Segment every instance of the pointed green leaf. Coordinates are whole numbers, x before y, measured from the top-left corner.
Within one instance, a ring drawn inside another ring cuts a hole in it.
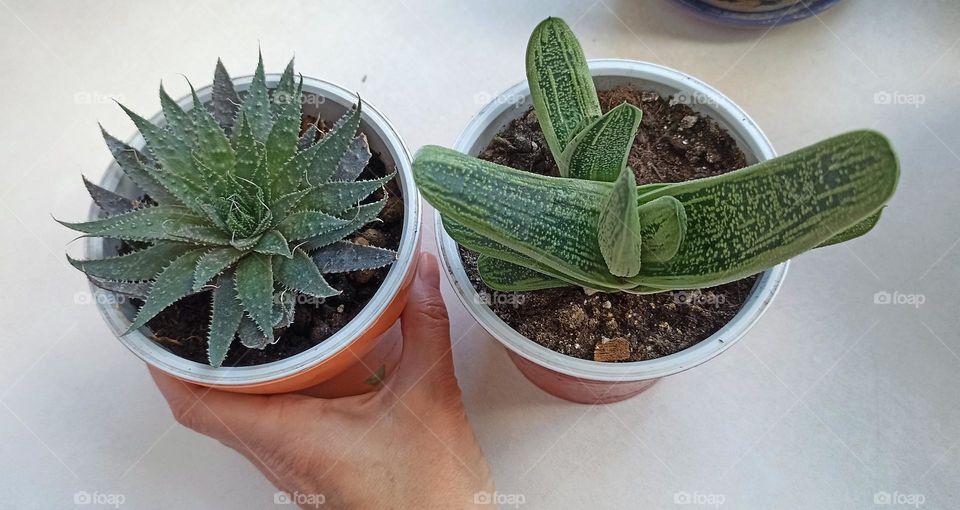
[[[206,227],[204,220],[195,215],[187,208],[176,206],[155,206],[136,210],[100,220],[79,223],[59,222],[67,227],[93,236],[138,241],[161,240],[181,241],[188,239],[197,239],[198,235],[194,231]]]
[[[165,128],[172,133],[183,136],[184,140],[190,140],[193,136],[193,123],[190,118],[190,115],[181,108],[174,99],[169,96],[161,83],[159,91],[161,106],[164,118]]]
[[[628,103],[624,102],[589,124],[577,134],[566,148],[557,162],[562,176],[574,178],[611,182],[615,181],[627,163],[634,140],[641,121],[642,110]]]
[[[269,255],[277,255],[288,258],[292,256],[288,243],[281,233],[276,230],[270,230],[264,233],[254,248],[256,252]]]
[[[298,248],[294,250],[293,257],[289,259],[283,258],[275,258],[275,277],[278,283],[289,289],[295,290],[304,294],[320,298],[325,298],[340,294],[338,290],[331,287],[322,276],[316,264],[304,250]]]
[[[89,276],[102,278],[110,280],[135,281],[140,281],[153,279],[172,261],[188,251],[189,245],[177,242],[161,241],[144,249],[120,256],[94,260],[78,260],[67,257],[69,263]]]
[[[367,165],[372,154],[369,148],[368,141],[365,134],[361,133],[354,138],[339,161],[337,168],[332,178],[333,181],[355,181]]]
[[[241,112],[234,134],[233,146],[235,151],[236,165],[234,175],[239,179],[257,184],[266,195],[265,199],[269,201],[269,179],[267,173],[266,150],[264,145],[255,138],[252,128],[245,115]]]
[[[199,260],[194,271],[194,279],[193,288],[196,292],[200,290],[215,277],[225,271],[244,255],[244,252],[231,247],[222,247],[207,250]]]
[[[632,169],[624,166],[614,184],[608,199],[600,212],[597,235],[601,252],[609,270],[613,275],[621,277],[633,277],[640,271],[641,261],[641,243],[640,220],[636,204],[636,181]]]
[[[185,225],[175,231],[175,235],[176,239],[190,241],[197,244],[225,246],[231,244],[232,239],[219,229],[208,225],[201,225]]]
[[[110,215],[126,213],[134,209],[134,203],[133,201],[114,192],[101,187],[91,182],[84,176],[82,176],[84,184],[89,194],[95,203],[106,213]]]
[[[322,274],[348,272],[369,269],[376,269],[393,263],[397,257],[397,253],[391,250],[365,245],[361,245],[345,241],[340,241],[320,249],[313,256],[313,260]]]
[[[336,171],[344,154],[355,137],[360,124],[361,112],[361,104],[358,100],[357,106],[338,120],[330,132],[326,133],[323,138],[303,153],[309,153],[309,159],[305,168],[305,175],[308,185],[314,186],[329,181]]]
[[[212,314],[209,326],[208,341],[208,360],[211,366],[220,367],[226,358],[229,348],[235,337],[243,315],[243,310],[236,291],[235,281],[232,274],[225,274],[220,277],[216,288],[212,294]]]
[[[285,218],[291,211],[296,209],[298,205],[302,203],[313,189],[305,188],[287,194],[280,197],[271,204],[270,209],[274,218]],[[317,209],[317,207],[309,207],[309,209]]]
[[[102,279],[94,277],[88,277],[88,280],[94,285],[102,289],[138,299],[146,299],[151,283],[144,281],[133,282],[123,281],[114,281]]]
[[[189,148],[184,140],[179,138],[175,135],[154,125],[120,104],[121,107],[134,122],[146,141],[147,146],[156,157],[162,167],[152,173],[153,177],[161,183],[165,189],[175,196],[177,200],[199,214],[205,214],[201,205],[207,190],[206,186],[201,180],[196,168]]]
[[[235,123],[241,102],[233,84],[233,82],[221,60],[218,59],[214,75],[211,104],[212,113],[223,130],[228,133],[231,132]]]
[[[242,258],[236,266],[235,274],[237,293],[246,312],[263,333],[272,333],[272,304],[274,276],[270,256],[254,253]]]
[[[344,226],[348,224],[347,220],[341,219],[319,211],[303,211],[293,213],[289,215],[277,225],[277,230],[287,239],[292,242],[308,239]]]
[[[155,167],[156,163],[149,157],[125,144],[108,133],[101,127],[101,132],[105,142],[116,162],[127,176],[145,193],[161,205],[183,205],[170,192],[166,190],[153,174],[157,171]]]
[[[364,181],[355,181],[349,182],[333,181],[321,184],[311,190],[301,203],[301,208],[307,208],[325,211],[334,214],[338,214],[347,209],[356,206],[363,200],[382,187],[396,175],[392,173],[382,178]]]
[[[387,202],[387,197],[374,203],[364,204],[350,209],[340,214],[341,218],[348,222],[343,226],[307,239],[304,245],[304,249],[311,251],[326,246],[342,239],[357,231],[362,227],[367,224],[375,221]]]
[[[190,120],[193,126],[193,138],[191,146],[193,157],[201,162],[207,170],[206,183],[215,184],[214,179],[222,179],[227,173],[232,173],[236,164],[236,156],[230,141],[220,125],[199,98],[190,84],[191,93],[193,100],[193,107],[190,111]]]
[[[262,56],[260,54],[257,67],[250,86],[244,98],[239,111],[245,115],[255,137],[258,141],[265,142],[273,124],[271,109],[271,101],[266,83]]]
[[[571,286],[566,282],[543,274],[523,266],[480,254],[477,261],[477,270],[484,284],[495,290],[503,292],[523,292]]]
[[[140,309],[131,325],[124,334],[127,334],[143,326],[150,320],[166,308],[186,296],[192,293],[193,272],[197,262],[202,254],[203,250],[193,250],[177,258],[159,273],[151,286],[144,304]]]
[[[157,159],[165,172],[170,172],[182,178],[186,178],[195,174],[195,169],[192,163],[191,153],[186,139],[182,139],[171,133],[153,124],[120,103],[120,106],[136,126],[145,140],[148,148]]]
[[[526,57],[526,72],[536,113],[551,152],[558,158],[583,126],[602,115],[598,97],[581,47],[574,34],[564,21],[558,18],[547,18],[535,28],[528,43]]]
[[[302,173],[295,171],[291,171],[287,163],[295,154],[297,150],[298,137],[301,121],[301,107],[299,98],[301,93],[302,82],[296,88],[291,97],[287,99],[288,103],[276,106],[282,107],[268,136],[265,146],[268,178],[270,182],[271,190],[270,196],[277,197],[287,194],[298,189],[303,177]]]
[[[294,78],[294,59],[292,58],[288,63],[277,84],[276,88],[270,91],[273,118],[277,119],[283,115],[289,104],[296,103],[299,111],[300,99],[300,95],[296,89],[296,82]]]

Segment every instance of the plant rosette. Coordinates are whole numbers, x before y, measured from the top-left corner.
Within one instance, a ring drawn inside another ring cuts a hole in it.
[[[646,361],[609,363],[581,359],[558,353],[519,334],[486,305],[466,273],[456,241],[447,234],[438,213],[435,217],[437,240],[442,262],[449,280],[459,299],[484,329],[507,349],[510,358],[527,379],[549,393],[567,400],[583,403],[610,403],[630,398],[650,387],[660,378],[681,372],[706,362],[729,348],[748,332],[772,302],[787,272],[788,262],[782,263],[764,272],[758,279],[735,317],[713,335],[685,349],[670,355]],[[656,91],[663,97],[671,96],[685,98],[694,110],[714,120],[731,135],[746,155],[748,165],[774,158],[776,154],[770,142],[752,119],[732,101],[708,85],[679,71],[646,62],[612,59],[589,60],[590,71],[598,91],[624,86]],[[470,122],[457,139],[453,148],[466,154],[477,155],[513,120],[524,115],[533,105],[528,82],[524,80],[511,87],[483,108]]]
[[[183,381],[233,392],[271,394],[305,390],[318,396],[333,397],[361,394],[378,388],[385,377],[392,373],[398,362],[402,348],[402,339],[396,326],[415,273],[420,241],[421,199],[412,179],[410,154],[394,127],[375,107],[348,90],[327,81],[302,76],[302,114],[331,123],[346,116],[358,103],[362,105],[357,129],[366,139],[369,152],[378,156],[387,169],[395,169],[395,182],[400,191],[403,206],[402,231],[395,257],[379,287],[358,313],[341,328],[312,347],[283,359],[249,366],[213,366],[184,358],[166,349],[147,326],[127,332],[139,312],[129,299],[120,299],[116,293],[91,283],[91,291],[104,320],[123,345],[148,364]],[[128,198],[139,197],[143,192],[115,161],[108,168],[99,185],[103,189]],[[87,237],[84,244],[84,260],[93,260],[116,256],[120,244],[116,239],[104,237]],[[255,80],[255,75],[229,80],[242,98]],[[196,98],[207,107],[212,101],[215,84],[196,90]],[[142,134],[138,133],[127,142],[127,146],[143,152],[147,144]],[[263,76],[272,94],[282,79],[281,74],[268,74]],[[93,203],[87,220],[94,221],[105,218],[102,208]],[[189,95],[175,102],[188,114],[196,101]],[[149,120],[154,125],[164,125],[164,115],[160,112]]]

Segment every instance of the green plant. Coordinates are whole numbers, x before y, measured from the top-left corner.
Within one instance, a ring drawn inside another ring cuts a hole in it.
[[[899,173],[897,159],[886,138],[872,131],[856,131],[831,138],[781,157],[715,177],[679,183],[637,185],[627,160],[643,112],[626,102],[603,114],[580,44],[562,19],[548,18],[533,31],[527,50],[527,75],[537,116],[562,177],[541,176],[490,163],[436,146],[422,147],[413,164],[414,177],[425,198],[441,213],[445,230],[460,244],[480,254],[477,267],[485,284],[499,291],[523,291],[575,285],[594,290],[651,293],[718,285],[760,272],[812,248],[845,241],[868,232],[895,190]]]
[[[218,60],[209,104],[203,104],[194,91],[192,108],[184,110],[160,87],[164,125],[155,125],[121,105],[147,142],[144,152],[136,150],[103,131],[104,138],[119,167],[150,199],[134,201],[84,180],[91,196],[107,216],[100,220],[61,224],[90,236],[119,239],[142,247],[130,253],[100,260],[68,260],[100,287],[141,298],[145,301],[126,333],[141,327],[167,307],[190,294],[210,291],[212,304],[208,341],[209,364],[220,367],[236,335],[246,347],[261,348],[276,341],[274,330],[291,325],[298,294],[324,299],[339,294],[321,275],[381,267],[395,261],[394,251],[355,244],[343,240],[377,217],[387,199],[367,200],[394,175],[370,180],[357,180],[371,155],[365,135],[358,134],[361,103],[337,121],[333,128],[317,141],[318,129],[314,124],[301,135],[302,80],[295,80],[292,60],[273,89],[267,87],[261,57],[248,91],[238,92],[223,65]]]

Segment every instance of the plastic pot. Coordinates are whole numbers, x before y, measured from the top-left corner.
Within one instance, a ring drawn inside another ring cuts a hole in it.
[[[437,214],[436,231],[442,262],[453,288],[472,316],[497,340],[506,348],[510,358],[527,379],[549,393],[570,401],[593,404],[614,402],[631,397],[650,387],[659,378],[676,374],[705,362],[729,348],[753,326],[770,304],[781,284],[787,270],[787,262],[773,267],[760,276],[742,307],[732,320],[714,334],[700,342],[674,354],[647,361],[611,363],[580,359],[555,352],[525,337],[506,324],[485,303],[467,277],[455,241],[447,235]],[[710,117],[729,132],[746,155],[750,164],[775,157],[774,149],[763,133],[744,111],[719,92],[706,84],[679,71],[646,62],[606,59],[589,61],[589,68],[599,91],[626,85],[651,90],[687,103],[695,110]],[[470,122],[456,141],[454,149],[475,156],[487,146],[491,139],[513,120],[523,115],[532,105],[528,83],[524,81],[511,87],[483,108]]]
[[[306,390],[318,396],[333,397],[361,394],[378,387],[376,373],[392,373],[400,357],[402,341],[394,326],[406,302],[409,286],[415,274],[420,241],[420,197],[412,178],[410,153],[394,128],[374,106],[364,100],[360,128],[367,136],[372,151],[378,153],[387,166],[396,168],[405,208],[398,257],[378,290],[357,316],[333,335],[306,351],[278,361],[253,366],[216,368],[179,357],[154,340],[148,327],[123,335],[136,311],[133,305],[95,286],[91,286],[98,308],[109,327],[124,345],[145,362],[183,381],[229,391],[248,393],[279,393]],[[304,112],[335,121],[357,102],[358,97],[346,89],[325,81],[303,77]],[[137,193],[137,188],[114,162],[108,169],[99,185],[130,197]],[[91,259],[114,254],[118,243],[110,239],[88,238],[85,244],[85,257]],[[248,76],[233,80],[239,93],[248,89],[252,78]],[[209,86],[197,91],[201,101],[209,102],[211,91]],[[138,133],[128,144],[142,149],[145,143]],[[192,107],[192,100],[188,95],[177,102],[185,109]],[[268,86],[274,87],[279,80],[279,74],[267,75]],[[89,214],[90,219],[98,219],[101,211],[93,204]],[[161,124],[163,116],[158,113],[150,121]]]

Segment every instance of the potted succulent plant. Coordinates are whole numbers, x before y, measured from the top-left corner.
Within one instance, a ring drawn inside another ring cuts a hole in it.
[[[411,180],[408,152],[396,132],[379,112],[346,90],[326,82],[295,75],[292,60],[281,75],[265,75],[262,57],[252,77],[233,80],[219,61],[212,85],[176,102],[160,87],[161,114],[149,121],[121,105],[141,134],[127,144],[102,131],[107,145],[116,160],[99,186],[84,180],[94,202],[88,222],[62,224],[87,236],[85,260],[67,259],[88,276],[104,317],[123,343],[146,362],[182,380],[233,391],[267,393],[301,390],[324,383],[316,392],[325,395],[356,394],[375,387],[397,360],[401,349],[396,336],[383,335],[399,317],[413,273],[419,241],[419,196]]]
[[[644,390],[656,379],[700,364],[725,350],[751,327],[772,299],[785,273],[787,259],[811,249],[852,239],[870,230],[894,191],[899,175],[897,158],[883,135],[870,131],[849,132],[775,159],[768,141],[743,112],[716,91],[681,73],[651,64],[623,61],[599,61],[589,66],[575,37],[562,19],[549,18],[534,29],[527,51],[527,81],[506,92],[511,101],[495,101],[481,112],[456,143],[457,151],[429,145],[418,151],[412,167],[418,187],[438,213],[437,231],[441,254],[456,292],[476,319],[503,344],[524,375],[550,393],[575,401],[595,403],[621,400]]]

